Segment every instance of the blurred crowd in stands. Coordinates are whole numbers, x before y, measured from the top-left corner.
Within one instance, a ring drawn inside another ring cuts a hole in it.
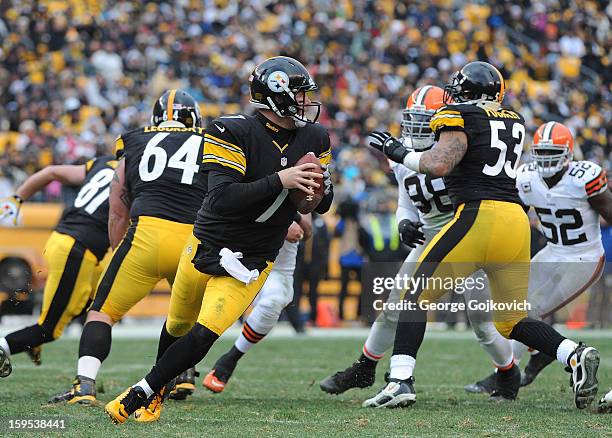
[[[402,106],[414,88],[427,84],[444,85],[450,74],[470,60],[486,60],[499,67],[507,81],[506,104],[520,111],[527,121],[530,135],[545,120],[564,121],[576,135],[577,157],[591,159],[609,169],[612,158],[612,4],[604,0],[559,0],[498,2],[447,0],[414,1],[378,0],[179,0],[168,2],[77,0],[19,1],[0,1],[0,195],[7,194],[29,174],[51,163],[77,163],[109,149],[120,132],[147,123],[153,100],[166,88],[184,88],[197,98],[207,119],[226,113],[249,111],[247,78],[256,64],[269,56],[283,54],[295,57],[310,68],[320,86],[318,96],[325,107],[320,121],[330,127],[334,152],[338,203],[356,204],[359,214],[378,211],[381,206],[391,212],[395,189],[385,161],[365,146],[368,131],[382,128],[399,136]],[[59,200],[62,194],[58,186],[50,186],[40,199]]]

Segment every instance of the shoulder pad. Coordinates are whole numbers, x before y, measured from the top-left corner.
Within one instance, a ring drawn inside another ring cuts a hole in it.
[[[601,193],[607,189],[607,175],[605,170],[600,166],[593,162],[584,160],[585,161],[572,162],[568,171],[571,180],[574,187],[580,194],[584,194],[588,197],[594,196]]]

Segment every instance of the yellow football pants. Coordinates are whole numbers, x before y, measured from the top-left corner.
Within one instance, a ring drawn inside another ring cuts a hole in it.
[[[43,293],[43,299],[41,313],[37,323],[48,333],[52,333],[53,339],[58,339],[69,322],[83,311],[88,302],[92,297],[101,272],[101,267],[95,255],[69,235],[53,232],[46,243],[43,254],[48,270],[48,274]]]
[[[196,321],[217,334],[220,335],[239,319],[256,297],[266,280],[274,264],[270,261],[257,280],[247,285],[232,277],[226,276],[215,276],[202,273],[193,266],[192,259],[200,242],[193,234],[189,239],[182,254],[175,281],[173,285],[166,327],[170,335],[180,337],[184,335],[192,328]]]
[[[520,309],[513,303],[522,303],[527,300],[530,254],[530,230],[528,218],[521,206],[515,203],[487,200],[482,200],[460,205],[451,221],[447,224],[443,228],[427,246],[419,259],[414,278],[449,279],[466,278],[479,269],[483,269],[487,274],[490,285],[492,302],[502,305],[503,309],[493,310],[493,320],[498,331],[505,337],[509,337],[514,325],[527,316],[527,310]],[[432,281],[423,289],[418,301],[436,302],[448,290],[441,287],[442,281]]]
[[[184,245],[191,233],[194,225],[175,222],[153,217],[142,216],[133,220],[125,236],[113,253],[110,261],[99,282],[93,303],[90,310],[100,311],[111,317],[114,323],[118,321],[137,303],[151,292],[154,287],[160,280],[165,279],[172,285]]]

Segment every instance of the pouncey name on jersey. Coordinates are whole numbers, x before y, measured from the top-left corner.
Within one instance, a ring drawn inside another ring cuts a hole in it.
[[[215,275],[225,275],[219,266],[219,250],[225,247],[243,253],[242,263],[249,268],[264,269],[266,261],[273,261],[284,242],[287,230],[298,210],[288,197],[288,190],[283,188],[279,178],[273,176],[278,172],[292,166],[308,152],[313,152],[323,165],[329,164],[331,156],[330,141],[326,128],[317,123],[292,130],[286,130],[269,122],[262,114],[246,115],[237,114],[216,119],[207,126],[203,165],[205,172],[221,176],[234,183],[264,183],[261,200],[244,200],[242,205],[219,207],[214,187],[210,187],[198,212],[193,234],[203,243],[193,262],[201,271]],[[325,209],[323,200],[317,210]]]
[[[571,162],[559,182],[551,188],[547,186],[538,173],[535,162],[524,164],[518,169],[517,186],[522,201],[529,206],[533,206],[539,218],[541,225],[541,229],[547,240],[549,245],[561,254],[565,253],[574,257],[598,259],[603,253],[599,220],[599,215],[589,204],[589,198],[608,190],[606,172],[598,165],[589,161]]]
[[[522,152],[525,139],[525,122],[520,114],[495,102],[484,101],[476,103],[472,102],[449,104],[438,109],[431,119],[430,125],[437,141],[441,132],[445,130],[461,130],[467,135],[467,149],[463,158],[445,179],[449,194],[455,207],[465,202],[481,200],[494,200],[521,203],[515,186],[516,172]]]
[[[85,179],[72,205],[66,208],[55,230],[60,233],[71,236],[88,249],[101,261],[110,246],[108,231],[109,202],[110,186],[118,162],[111,156],[103,156],[91,160],[86,163],[86,174]]]
[[[193,224],[207,187],[200,171],[200,162],[203,155],[204,129],[199,127],[191,128],[168,126],[147,126],[122,134],[116,141],[116,153],[118,158],[122,157],[126,160],[125,167],[126,186],[129,190],[131,201],[130,217],[150,216],[181,223]]]
[[[427,175],[418,173],[402,165],[389,161],[399,186],[399,193],[398,206],[409,210],[413,210],[412,205],[416,208],[418,215],[418,219],[423,225],[423,229],[428,230],[440,230],[444,225],[450,221],[453,216],[453,206],[447,191],[443,178],[433,178]]]

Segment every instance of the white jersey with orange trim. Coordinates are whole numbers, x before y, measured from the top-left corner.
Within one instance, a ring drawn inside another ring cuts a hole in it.
[[[399,185],[398,212],[398,223],[403,219],[407,218],[413,221],[417,220],[423,223],[423,230],[439,230],[453,218],[453,206],[445,186],[443,178],[434,178],[414,171],[400,164],[389,162]]]
[[[583,260],[592,260],[599,259],[604,253],[601,237],[599,221],[599,214],[589,205],[589,198],[600,194],[608,189],[606,172],[598,165],[589,161],[572,161],[569,165],[559,182],[550,189],[540,176],[534,162],[521,165],[517,173],[517,188],[522,201],[529,206],[533,206],[539,218],[541,225],[541,230],[554,253],[562,257]]]

